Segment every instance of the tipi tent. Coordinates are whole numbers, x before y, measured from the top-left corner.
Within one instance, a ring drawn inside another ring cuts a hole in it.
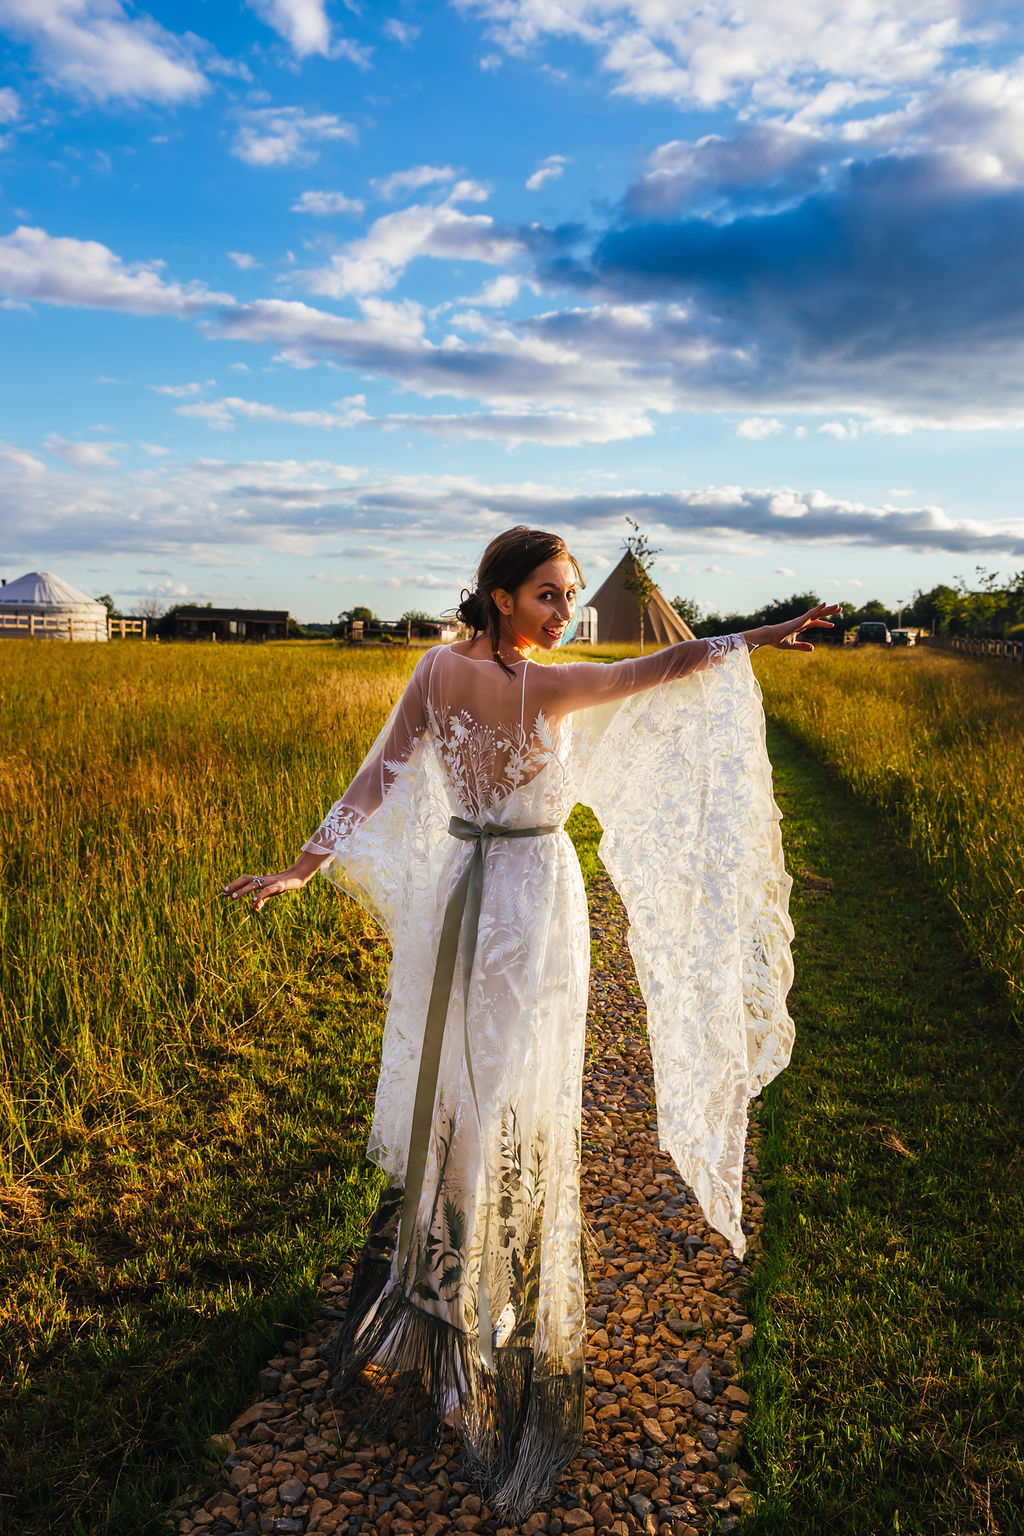
[[[598,635],[601,643],[616,642],[640,642],[640,623],[636,595],[627,585],[635,568],[635,558],[628,550],[589,603],[598,613]],[[693,632],[666,600],[656,586],[647,604],[644,621],[644,641],[661,645],[694,638]]]
[[[0,588],[0,636],[36,635],[43,638],[70,640],[106,641],[108,637],[107,608],[54,574],[40,572],[31,572]]]

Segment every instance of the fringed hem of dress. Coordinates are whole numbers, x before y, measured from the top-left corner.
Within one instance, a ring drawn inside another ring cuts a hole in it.
[[[413,1303],[397,1283],[388,1290],[395,1227],[402,1202],[402,1190],[392,1186],[382,1196],[355,1267],[348,1310],[329,1361],[334,1379],[332,1394],[336,1402],[357,1398],[367,1433],[391,1433],[402,1423],[421,1443],[437,1444],[445,1421],[457,1404],[460,1409],[465,1473],[485,1497],[493,1514],[506,1522],[519,1523],[544,1502],[583,1444],[584,1378],[582,1369],[553,1371],[526,1346],[495,1346],[492,1370],[482,1365],[477,1338]]]

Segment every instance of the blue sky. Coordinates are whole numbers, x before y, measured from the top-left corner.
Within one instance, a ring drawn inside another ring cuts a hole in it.
[[[663,589],[725,612],[812,587],[827,599],[902,601],[939,581],[1024,568],[1019,462],[1024,414],[1024,45],[1020,8],[942,0],[705,0],[408,0],[387,5],[321,0],[207,0],[132,7],[117,0],[0,0],[0,309],[5,385],[0,434],[0,575],[45,568],[132,609],[145,598],[272,606],[315,620],[363,601],[385,616],[451,607],[489,536],[516,521],[564,531],[594,588],[618,556],[630,514],[661,551],[655,573]]]

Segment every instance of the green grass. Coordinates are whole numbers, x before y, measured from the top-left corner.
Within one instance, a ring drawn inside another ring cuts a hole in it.
[[[386,951],[382,939],[351,903],[325,890],[321,899],[332,906],[330,941],[268,967],[275,983],[271,1008],[194,1047],[188,1059],[163,1070],[163,1093],[127,1106],[122,1092],[115,1113],[76,1129],[66,1125],[38,1144],[42,1166],[4,1191],[5,1238],[0,1266],[3,1397],[0,1451],[3,1467],[0,1528],[13,1534],[139,1532],[156,1529],[155,1514],[202,1465],[205,1440],[255,1394],[255,1371],[312,1312],[318,1278],[358,1242],[374,1188],[363,1154],[379,1047]]]
[[[856,794],[885,810],[911,851],[959,913],[960,926],[972,950],[1008,990],[1017,1021],[1024,1025],[1024,797],[1024,669],[1013,664],[962,657],[921,648],[892,651],[819,646],[812,655],[797,657],[759,651],[754,660],[769,714],[806,744]]]
[[[758,1348],[747,1373],[754,1398],[746,1447],[763,1494],[750,1530],[760,1536],[1010,1536],[1024,1529],[1024,1395],[1022,1391],[1024,1228],[1024,1056],[1004,991],[967,951],[956,916],[885,820],[855,800],[787,735],[773,728],[770,739],[789,867],[794,874],[797,979],[791,1002],[799,1033],[792,1065],[763,1095],[761,1173],[768,1211],[751,1296]],[[802,878],[807,873],[835,880],[834,894],[804,893]]]
[[[142,1532],[157,1528],[155,1514],[202,1464],[204,1440],[255,1393],[255,1370],[310,1313],[318,1277],[358,1241],[373,1187],[362,1156],[379,1048],[387,948],[360,909],[321,882],[255,916],[217,895],[226,877],[287,862],[353,772],[416,656],[315,648],[57,647],[7,644],[0,693],[3,751],[0,761],[0,1057],[6,1089],[0,1112],[0,1529],[18,1536]]]

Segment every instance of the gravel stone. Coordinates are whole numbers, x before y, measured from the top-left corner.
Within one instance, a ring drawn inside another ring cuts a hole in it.
[[[702,1363],[694,1373],[692,1380],[692,1389],[696,1397],[705,1402],[711,1402],[714,1396],[714,1391],[711,1371],[708,1363]]]

